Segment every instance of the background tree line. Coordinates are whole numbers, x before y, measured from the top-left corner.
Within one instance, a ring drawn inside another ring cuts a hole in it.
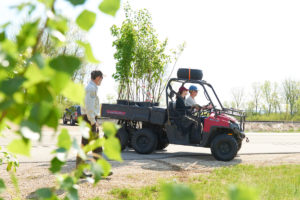
[[[286,79],[281,82],[274,82],[266,81],[262,83],[257,82],[253,83],[250,91],[245,91],[245,89],[240,87],[238,88],[233,88],[231,91],[232,100],[229,102],[224,102],[224,106],[239,109],[245,110],[247,114],[249,120],[291,120],[300,121],[300,81],[290,79]]]

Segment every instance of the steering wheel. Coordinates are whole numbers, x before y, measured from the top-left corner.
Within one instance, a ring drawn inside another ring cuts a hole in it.
[[[195,106],[194,108],[192,107],[191,113],[192,115],[197,117],[204,116],[208,116],[211,112],[212,109],[205,108],[210,104],[207,105],[202,107],[201,106],[199,110],[195,109]]]

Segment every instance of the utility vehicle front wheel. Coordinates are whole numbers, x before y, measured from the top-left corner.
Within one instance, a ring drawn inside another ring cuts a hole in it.
[[[236,155],[238,151],[238,144],[236,140],[233,136],[225,135],[227,134],[221,134],[223,135],[219,135],[214,138],[211,144],[211,151],[216,160],[223,161],[229,161],[233,159]]]

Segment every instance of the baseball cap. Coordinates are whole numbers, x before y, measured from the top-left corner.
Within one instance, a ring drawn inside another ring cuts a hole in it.
[[[197,87],[195,85],[191,85],[189,88],[190,91],[198,91]]]
[[[188,89],[183,86],[182,85],[179,89],[179,93],[183,92],[184,91],[188,91]]]

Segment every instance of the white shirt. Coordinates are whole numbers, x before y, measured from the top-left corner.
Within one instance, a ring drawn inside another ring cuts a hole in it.
[[[192,106],[196,104],[196,102],[190,95],[185,101],[185,105],[188,106]]]
[[[83,114],[86,114],[88,118],[88,119],[91,123],[92,124],[96,123],[95,117],[100,115],[100,107],[99,98],[97,94],[98,90],[98,86],[91,80],[88,84],[85,89],[85,107],[83,110]]]

